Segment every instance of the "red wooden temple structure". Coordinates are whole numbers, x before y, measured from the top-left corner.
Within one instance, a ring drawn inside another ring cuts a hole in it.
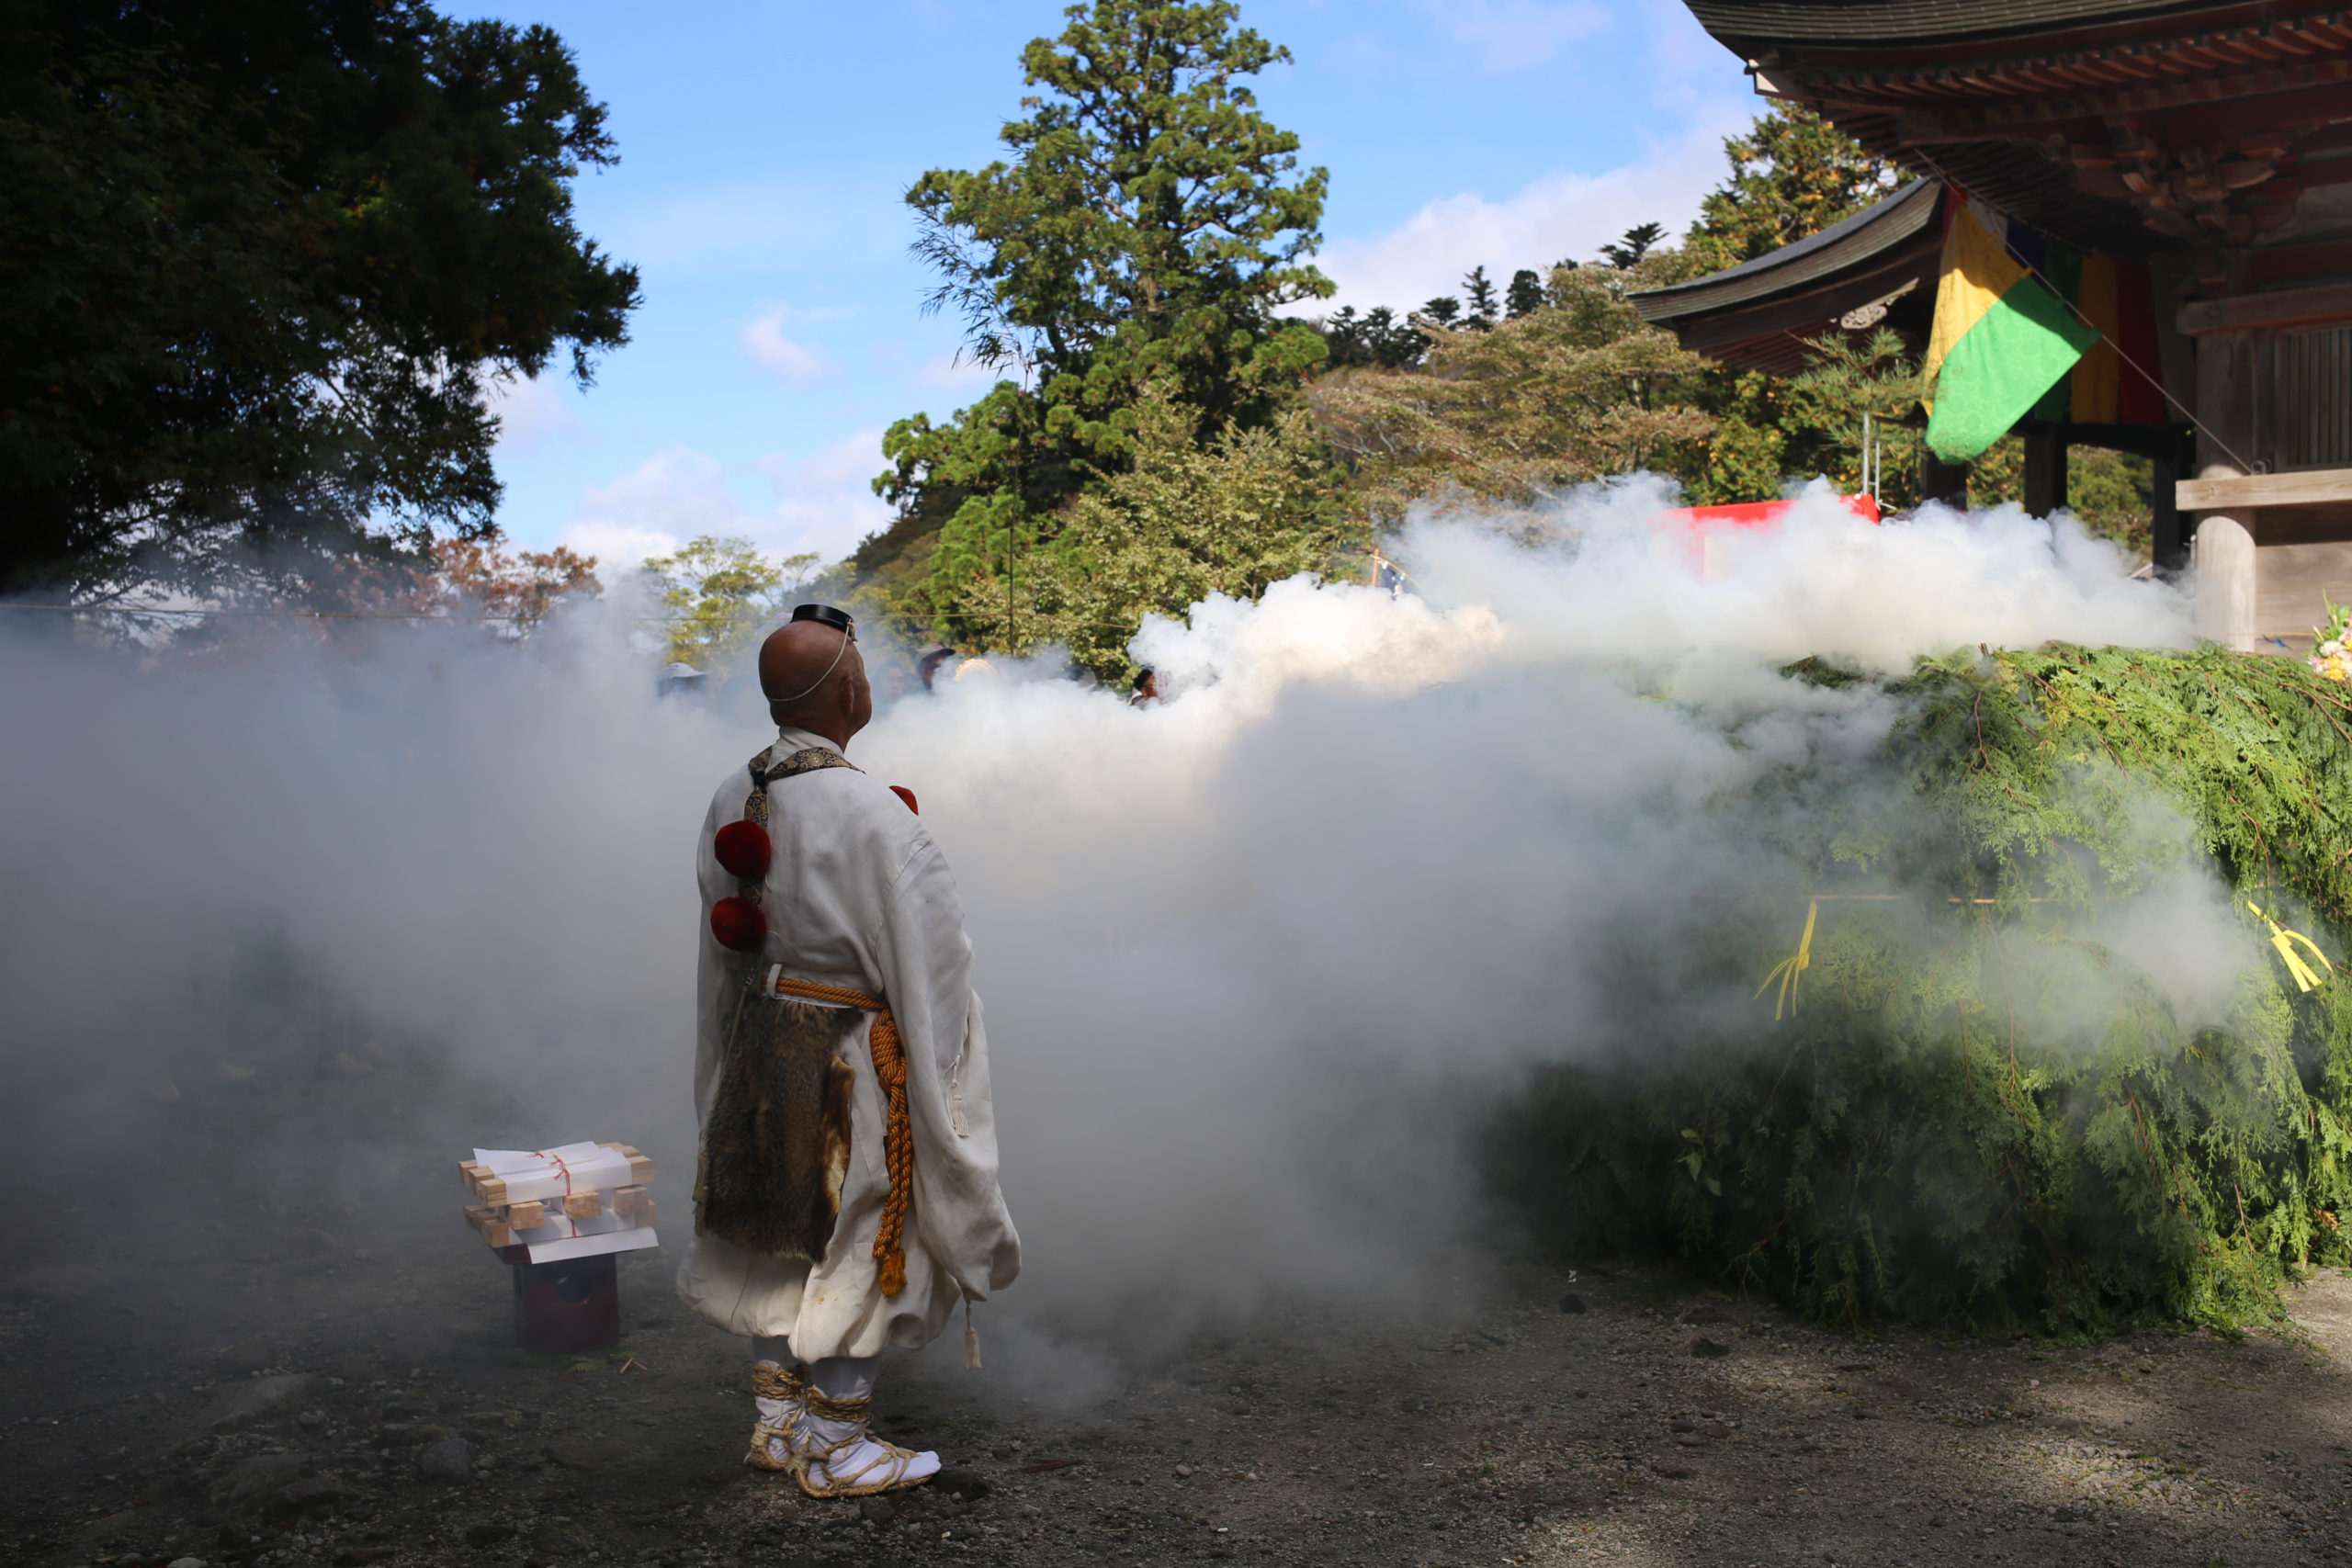
[[[1889,327],[1921,347],[1935,298],[1942,205],[1965,195],[2007,220],[2009,248],[2031,265],[2045,240],[2105,266],[2105,342],[2076,368],[2074,393],[2050,398],[2025,421],[2027,505],[2041,514],[2065,503],[2067,448],[2100,445],[2147,453],[2156,463],[2157,567],[2193,570],[2207,631],[2240,649],[2303,637],[2321,618],[2321,595],[2352,600],[2352,6],[2303,3],[2179,4],[2177,0],[1685,0],[1702,27],[1745,60],[1760,93],[1807,106],[1918,178],[1836,227],[1736,268],[1635,298],[1645,318],[1674,329],[1685,346],[1736,366],[1785,373],[1802,363],[1805,340]],[[1966,478],[1929,460],[1922,489],[1949,496]]]

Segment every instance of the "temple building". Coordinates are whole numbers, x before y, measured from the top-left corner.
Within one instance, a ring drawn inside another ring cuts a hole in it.
[[[1735,367],[1790,374],[1824,334],[1893,329],[1917,352],[1928,347],[1952,223],[1988,225],[2012,257],[2098,340],[2013,428],[2024,437],[2026,504],[2039,515],[2065,504],[2068,448],[2098,445],[2146,454],[2156,473],[2154,564],[2193,572],[2204,629],[2238,649],[2302,645],[2330,599],[2352,601],[2352,7],[2310,4],[2182,4],[2176,0],[1685,0],[1703,28],[1744,60],[1759,93],[1807,107],[1917,177],[1843,222],[1741,266],[1634,298],[1644,318],[1674,330],[1684,346]],[[1927,458],[1921,492],[1956,497],[1967,472]]]

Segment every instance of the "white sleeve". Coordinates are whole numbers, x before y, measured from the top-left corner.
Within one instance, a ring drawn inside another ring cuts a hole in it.
[[[970,997],[971,947],[964,928],[960,899],[951,874],[935,843],[926,835],[919,839],[887,895],[884,926],[878,946],[886,989],[913,1071],[915,1056],[922,1055],[932,1072],[944,1078],[963,1049]]]
[[[911,1216],[929,1250],[968,1296],[978,1300],[1012,1282],[1020,1268],[1020,1243],[1001,1193],[986,1038],[970,985],[972,954],[954,880],[928,833],[921,835],[890,886],[876,954],[906,1054],[910,1113],[915,1143],[915,1192]],[[967,1116],[965,1131],[956,1131],[947,1090],[951,1073],[959,1086]]]

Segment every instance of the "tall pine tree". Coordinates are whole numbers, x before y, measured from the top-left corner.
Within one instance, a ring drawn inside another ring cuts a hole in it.
[[[1329,296],[1333,286],[1304,260],[1317,243],[1327,172],[1297,167],[1297,138],[1265,120],[1241,80],[1290,55],[1236,22],[1230,0],[1184,4],[1099,0],[1069,8],[1065,31],[1023,51],[1024,82],[1043,89],[1001,133],[1012,158],[976,171],[932,170],[906,194],[921,229],[916,249],[941,275],[929,304],[962,316],[970,356],[1013,374],[943,425],[919,414],[892,425],[883,444],[891,467],[875,488],[899,508],[899,523],[863,548],[857,561],[902,623],[934,627],[967,646],[1012,637],[998,583],[1023,551],[1050,547],[1057,509],[1083,489],[1129,464],[1141,400],[1148,393],[1193,412],[1201,437],[1263,426],[1327,351],[1314,325],[1276,314],[1283,305]]]
[[[1898,165],[1871,153],[1808,108],[1777,102],[1742,135],[1727,138],[1723,145],[1732,166],[1730,178],[1702,200],[1701,215],[1685,238],[1684,252],[1697,272],[1712,272],[1749,261],[1826,227],[1881,198],[1894,188],[1903,175]]]
[[[1482,265],[1475,267],[1463,280],[1464,294],[1467,297],[1468,310],[1463,324],[1466,329],[1476,331],[1489,331],[1497,318],[1498,303],[1496,291]]]

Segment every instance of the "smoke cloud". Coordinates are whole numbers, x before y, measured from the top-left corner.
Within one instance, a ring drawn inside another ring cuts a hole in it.
[[[1424,519],[1398,547],[1417,592],[1295,581],[1144,628],[1136,646],[1170,697],[1146,709],[1062,680],[1050,658],[898,699],[851,750],[867,772],[914,790],[962,885],[989,1021],[1007,1191],[1029,1259],[1003,1310],[1074,1325],[1164,1326],[1279,1298],[1412,1299],[1479,1220],[1465,1132],[1528,1063],[1639,1050],[1661,1025],[1656,980],[1705,899],[1800,887],[1726,801],[1792,760],[1866,754],[1893,718],[1883,696],[1801,686],[1774,671],[1809,653],[1898,672],[1917,654],[2048,640],[2186,646],[2188,606],[2069,522],[1939,513],[1875,529],[1816,497],[1772,536],[1725,540],[1704,563],[1646,525],[1666,494],[1644,479],[1581,495],[1566,514],[1576,546],[1527,549],[1477,527]],[[5,644],[0,982],[11,1001],[5,1053],[18,1144],[87,1173],[127,1138],[168,1147],[192,1103],[270,1076],[364,1075],[403,1058],[437,1063],[431,1099],[351,1127],[285,1128],[235,1155],[263,1178],[359,1201],[374,1160],[442,1172],[469,1146],[624,1138],[662,1164],[668,1228],[683,1233],[692,1158],[693,840],[712,787],[773,736],[748,677],[699,702],[657,699],[628,604],[560,615],[518,650],[457,626],[393,625],[207,660],[128,655],[22,633]],[[450,1248],[469,1247],[454,1181],[369,1200],[445,1211]],[[2223,1006],[2230,983],[2173,953],[2184,1006]],[[2220,895],[2192,875],[2154,895],[2211,914]],[[2222,922],[2141,917],[2139,930],[2213,933]],[[1700,1017],[1731,1000],[1697,992],[1671,1002]]]

